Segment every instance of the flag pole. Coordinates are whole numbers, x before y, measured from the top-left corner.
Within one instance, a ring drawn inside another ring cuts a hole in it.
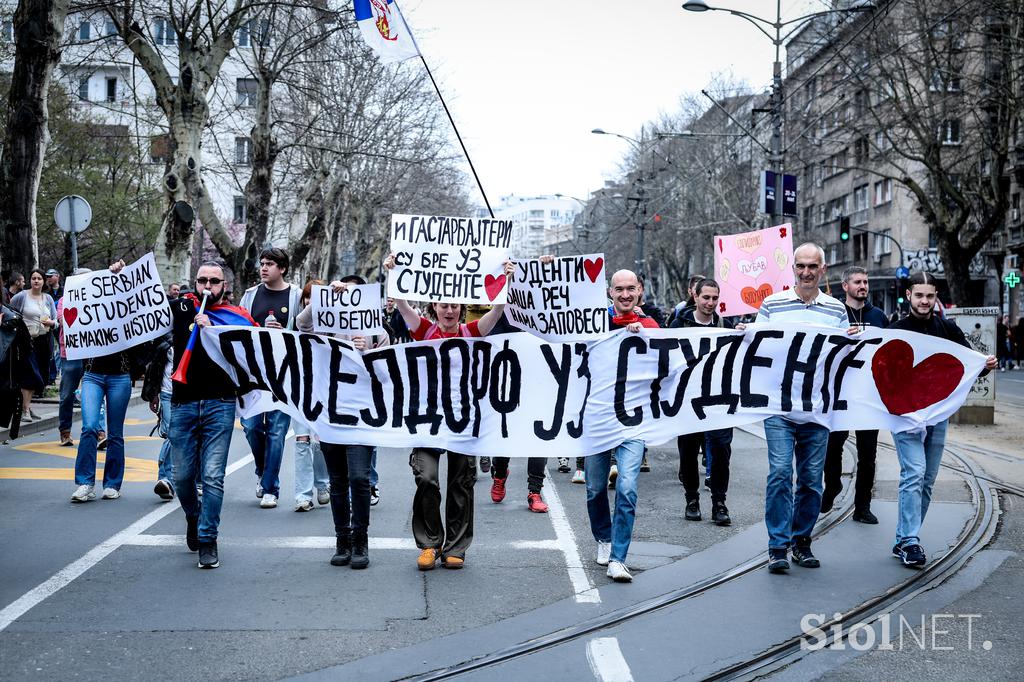
[[[442,94],[425,58],[403,13],[396,0],[392,0],[401,17],[402,21],[417,52],[454,131],[480,191],[489,214],[493,220],[495,217],[482,183],[459,131]]]

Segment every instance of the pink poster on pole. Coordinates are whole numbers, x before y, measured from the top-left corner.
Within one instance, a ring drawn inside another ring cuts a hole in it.
[[[716,235],[714,246],[716,279],[720,287],[719,313],[726,317],[757,312],[763,300],[770,295],[791,287],[795,284],[792,266],[792,229],[790,223],[775,227],[729,235]]]

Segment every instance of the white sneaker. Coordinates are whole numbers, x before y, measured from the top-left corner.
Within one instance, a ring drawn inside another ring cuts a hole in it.
[[[256,496],[257,498],[262,500],[264,496],[264,490],[261,484],[262,483],[257,483],[256,488]]]
[[[575,484],[585,484],[585,477],[583,469],[577,469],[572,477],[571,482]]]
[[[21,419],[21,423],[31,423],[35,421],[35,416],[31,413],[23,413]]]
[[[607,566],[609,563],[611,548],[611,544],[607,542],[598,542],[597,545],[596,556],[595,560],[598,565]]]
[[[632,576],[622,562],[613,561],[608,564],[607,576],[616,582],[632,582]]]
[[[72,502],[80,503],[90,501],[95,499],[94,486],[85,484],[83,484],[77,488],[70,498]]]
[[[312,500],[302,500],[297,502],[295,508],[295,512],[306,512],[314,510],[314,505]],[[261,506],[263,506],[263,502],[261,500]]]
[[[317,502],[322,506],[328,505],[330,502],[330,490],[326,488],[324,489],[317,489]]]
[[[612,484],[616,481],[618,474],[617,464],[612,464],[609,471],[609,484]]]
[[[269,493],[265,493],[262,497],[260,504],[260,508],[275,508],[277,505],[277,496]]]
[[[119,490],[108,487],[104,489],[102,495],[102,499],[118,499],[121,495]]]

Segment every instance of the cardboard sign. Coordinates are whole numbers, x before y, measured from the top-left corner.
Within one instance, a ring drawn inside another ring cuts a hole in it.
[[[161,336],[171,330],[172,321],[171,311],[157,271],[153,254],[148,254],[115,274],[106,269],[67,278],[63,300],[62,320],[67,358],[73,360],[102,356],[126,349]]]
[[[579,256],[557,257],[551,263],[545,264],[536,259],[514,261],[516,269],[508,288],[508,304],[505,309],[505,316],[513,326],[550,341],[599,337],[607,332],[608,320],[604,254],[591,254]]]
[[[732,316],[756,313],[764,299],[773,294],[794,287],[792,231],[790,224],[760,230],[730,235],[718,235],[714,236],[715,272],[713,277],[720,286],[719,313],[725,316]]]
[[[387,295],[398,299],[455,303],[497,304],[506,302],[507,279],[504,273],[512,230],[512,221],[483,219],[394,214],[392,218],[391,237],[391,251],[395,256],[395,266],[388,276]]]
[[[358,285],[348,284],[346,290],[336,294],[329,286],[313,286],[311,290],[311,302],[314,331],[318,333],[360,335],[371,335],[384,334],[382,297],[379,285],[375,284]]]

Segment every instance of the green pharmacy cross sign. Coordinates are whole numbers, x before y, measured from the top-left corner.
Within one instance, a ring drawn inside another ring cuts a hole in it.
[[[1021,283],[1021,277],[1014,271],[1012,271],[1006,275],[1003,280],[1011,289],[1015,288],[1017,284]]]

